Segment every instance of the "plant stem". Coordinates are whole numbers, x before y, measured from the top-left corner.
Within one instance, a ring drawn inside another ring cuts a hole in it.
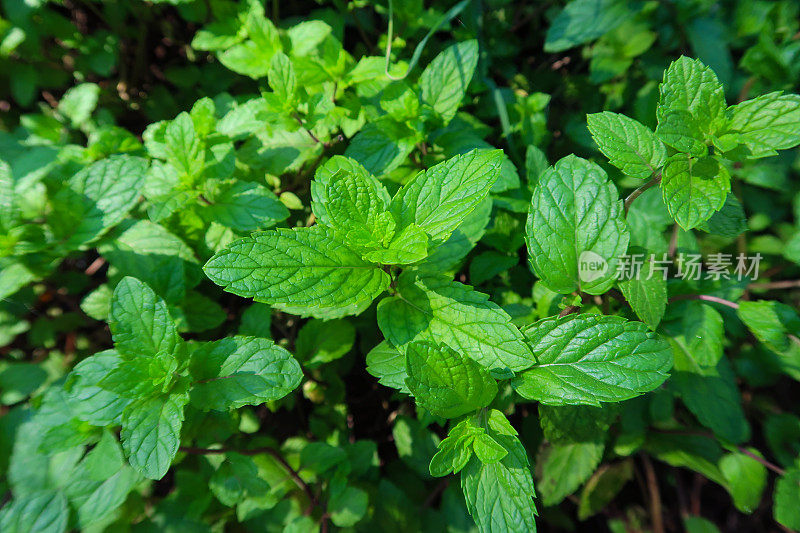
[[[660,184],[661,180],[661,174],[660,172],[646,183],[632,192],[624,201],[624,208],[626,215],[634,200],[639,197],[642,193],[651,188]]]
[[[650,503],[650,510],[653,533],[664,533],[664,528],[662,512],[662,507],[659,488],[652,463],[647,455],[641,455],[642,461],[644,466]]]
[[[683,294],[674,296],[669,299],[669,303],[673,303],[674,301],[687,300],[699,300],[717,303],[727,306],[734,309],[738,309],[740,304],[722,298],[710,295],[705,295]]]

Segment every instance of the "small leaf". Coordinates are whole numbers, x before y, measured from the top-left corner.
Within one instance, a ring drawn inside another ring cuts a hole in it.
[[[436,345],[426,342],[414,342],[407,347],[407,373],[406,384],[418,403],[436,415],[446,418],[454,418],[489,405],[497,392],[497,385],[486,370],[476,362],[445,345]]]
[[[699,159],[683,154],[677,154],[668,160],[663,172],[662,185],[663,198],[670,214],[683,229],[689,230],[711,218],[714,213],[722,208],[730,190],[730,176],[727,169],[714,157],[703,157]]]
[[[639,122],[624,115],[607,111],[587,115],[587,125],[595,142],[601,151],[610,161],[614,165],[628,175],[636,178],[645,179],[656,173],[666,160],[666,149],[662,143],[651,130]]]
[[[651,254],[645,260],[637,275],[630,278],[618,281],[618,286],[638,317],[654,331],[657,327],[665,313],[667,302],[667,282],[665,273],[655,269],[655,257]],[[631,257],[636,256],[630,253]]]
[[[181,340],[177,333],[175,325],[168,311],[166,303],[154,293],[150,287],[135,278],[125,277],[118,284],[113,293],[109,318],[109,324],[116,348],[123,356],[131,358],[140,357],[153,357],[160,353],[173,354]]]
[[[774,156],[776,150],[788,149],[800,144],[800,135],[796,126],[800,119],[800,96],[793,94],[785,95],[780,92],[772,92],[730,107],[727,111],[729,131],[737,133],[751,151],[751,158]]]
[[[689,112],[702,133],[713,133],[724,117],[726,106],[724,91],[722,86],[714,72],[699,60],[682,56],[669,66],[659,87],[660,97],[656,113],[660,123],[670,110],[680,110]]]
[[[161,479],[167,472],[178,450],[180,443],[180,432],[184,417],[183,409],[188,398],[184,395],[173,394],[165,397],[145,398],[132,403],[126,410],[122,422],[121,438],[123,448],[132,467],[150,479]]]
[[[792,530],[800,530],[800,508],[797,504],[800,499],[800,468],[792,468],[779,478],[775,487],[773,511],[775,520],[784,526]]]

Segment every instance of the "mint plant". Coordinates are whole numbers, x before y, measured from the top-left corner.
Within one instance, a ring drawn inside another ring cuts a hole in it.
[[[800,417],[794,391],[800,376],[800,247],[798,7],[792,0],[658,3],[576,0],[538,5],[518,2],[211,2],[5,3],[0,7],[0,419],[0,531],[211,530],[319,532],[338,531],[720,531],[800,529]]]

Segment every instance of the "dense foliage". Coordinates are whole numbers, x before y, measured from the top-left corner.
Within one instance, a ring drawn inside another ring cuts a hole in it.
[[[550,0],[532,3],[503,0],[292,1],[229,0],[97,1],[2,0],[0,19],[0,531],[482,531],[761,531],[800,530],[800,150],[800,4],[793,0]]]

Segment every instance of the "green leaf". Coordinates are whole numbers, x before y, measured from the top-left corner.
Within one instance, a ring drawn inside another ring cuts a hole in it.
[[[203,210],[203,215],[207,220],[215,222],[241,232],[249,232],[261,229],[266,229],[289,217],[289,211],[280,201],[276,195],[266,188],[255,183],[240,181],[234,181],[221,192],[218,196],[214,196],[210,205]]]
[[[785,95],[780,92],[772,92],[727,108],[727,115],[728,121],[727,130],[739,134],[739,138],[750,149],[750,158],[766,157],[774,155],[776,150],[788,149],[800,144],[800,134],[796,126],[800,119],[800,96],[793,94]]]
[[[679,308],[680,312],[676,314],[681,317],[679,321],[665,325],[666,333],[672,336],[673,346],[676,350],[681,350],[692,362],[701,367],[715,367],[723,354],[724,328],[722,316],[712,306],[697,302],[686,302]]]
[[[258,405],[265,402],[277,400],[285,396],[299,385],[302,379],[302,371],[298,363],[289,352],[267,339],[253,337],[235,336],[204,344],[192,352],[190,372],[194,382],[189,393],[193,406],[206,410],[226,410],[238,408],[245,405]]]
[[[788,528],[794,530],[800,530],[800,508],[797,504],[800,499],[800,468],[792,468],[779,478],[775,486],[773,513],[776,521]]]
[[[489,421],[490,436],[508,452],[500,461],[485,464],[476,456],[472,456],[467,464],[461,472],[461,485],[468,511],[475,521],[479,531],[483,533],[498,531],[536,531],[535,518],[536,514],[534,485],[526,452],[513,430],[505,427],[509,423],[499,411],[491,410]]]
[[[759,462],[747,454],[735,452],[722,457],[719,467],[728,483],[727,487],[733,498],[735,507],[745,513],[752,513],[759,506],[767,481],[767,469]],[[750,449],[749,452],[758,455],[757,451]]]
[[[511,317],[484,294],[474,291],[470,287],[451,281],[447,277],[415,275],[411,273],[402,273],[397,284],[397,295],[379,302],[377,314],[378,325],[388,341],[404,353],[409,342],[425,340],[455,347],[461,352],[485,367],[503,375],[530,367],[534,362],[534,358],[521,333],[511,322]]]
[[[656,173],[666,160],[666,149],[662,143],[651,130],[639,122],[624,115],[607,111],[587,115],[587,125],[595,142],[603,154],[608,158],[611,163],[628,175],[636,178],[645,179]]]
[[[471,359],[445,345],[438,345],[421,341],[410,343],[406,350],[407,377],[405,382],[418,403],[436,415],[446,418],[455,418],[488,405],[497,393],[497,385],[487,370]]]
[[[368,172],[361,163],[351,158],[339,155],[335,155],[322,165],[318,167],[311,185],[312,209],[317,218],[325,224],[332,226],[338,221],[349,224],[347,220],[341,221],[341,212],[337,215],[328,215],[327,208],[328,204],[336,201],[328,195],[332,183],[344,176],[349,176],[349,181],[362,192],[361,199],[361,207],[366,207],[373,219],[381,211],[385,211],[390,201],[390,196],[383,184]]]
[[[318,47],[326,38],[332,32],[332,28],[326,23],[320,20],[307,20],[294,25],[286,31],[291,42],[291,52],[293,56],[303,56],[308,54]]]
[[[269,84],[276,96],[286,104],[290,104],[294,98],[297,82],[296,76],[291,62],[288,56],[281,52],[278,52],[272,57],[268,74]]]
[[[697,516],[688,516],[688,515],[683,518],[683,523],[687,533],[719,533],[719,530],[714,523],[704,518]]]
[[[542,503],[546,506],[556,505],[573,492],[592,475],[602,459],[604,444],[600,442],[585,442],[566,444],[548,445],[537,455],[537,484],[540,494]]]
[[[636,314],[650,329],[655,330],[663,317],[666,309],[667,301],[667,281],[664,273],[655,269],[654,256],[649,254],[644,260],[638,274],[630,278],[618,281],[618,286]]]
[[[629,399],[654,389],[664,382],[672,365],[672,356],[670,346],[656,334],[647,330],[643,323],[627,321],[621,317],[597,315],[570,315],[542,320],[522,330],[539,363],[513,380],[512,385],[521,396],[551,405],[582,404],[597,405],[601,402],[615,402]]]
[[[712,234],[730,238],[735,237],[748,230],[747,221],[742,205],[733,193],[729,193],[723,206],[720,210],[716,212],[706,221],[699,224],[697,228]]]
[[[682,56],[669,66],[659,87],[660,95],[657,110],[658,121],[661,122],[669,111],[678,110],[689,112],[703,134],[713,133],[723,120],[726,107],[725,97],[723,87],[712,70],[706,66],[699,60]]]
[[[450,46],[438,55],[434,59],[424,70],[420,76],[419,82],[422,102],[431,106],[441,117],[445,124],[449,123],[455,115],[472,77],[478,61],[478,44],[476,40],[468,40]]]
[[[722,208],[730,190],[730,176],[728,170],[715,157],[703,157],[698,159],[682,153],[669,158],[663,172],[662,183],[662,191],[664,202],[670,214],[683,229],[688,230],[711,218],[714,213]]]
[[[210,279],[230,292],[298,314],[331,317],[357,313],[388,287],[390,277],[383,270],[365,261],[324,227],[319,225],[311,228],[283,229],[258,233],[232,243],[212,257],[203,269]]]
[[[674,369],[669,385],[681,398],[686,406],[704,426],[709,428],[721,439],[736,443],[746,442],[750,436],[750,428],[742,407],[742,398],[735,381],[735,376],[726,358],[722,357],[714,367],[700,367],[685,351],[676,346],[674,350]]]
[[[390,172],[399,166],[408,156],[412,152],[417,141],[415,132],[403,124],[396,123],[391,117],[367,123],[352,139],[345,152],[345,156],[355,159],[360,163],[370,172],[376,175],[382,175]]]
[[[619,257],[627,250],[629,231],[623,215],[623,207],[616,188],[599,165],[571,155],[560,160],[542,175],[533,192],[526,228],[526,241],[533,270],[551,290],[564,294],[579,290],[592,294],[603,294],[613,285]]]
[[[618,27],[635,14],[626,2],[618,0],[572,0],[556,17],[549,26],[545,40],[544,50],[549,53],[560,52],[598,38]]]
[[[431,430],[415,419],[402,415],[397,417],[392,428],[392,436],[399,458],[414,471],[424,478],[429,478],[429,464],[436,451],[439,439]]]
[[[135,401],[126,409],[122,422],[121,439],[123,448],[131,466],[149,479],[161,479],[166,473],[180,446],[180,432],[184,418],[184,407],[188,399],[186,395],[172,394],[164,397],[145,398]]]
[[[456,156],[434,166],[418,174],[401,188],[391,201],[390,209],[401,230],[414,223],[424,230],[434,242],[444,242],[453,232],[486,197],[494,182],[498,179],[502,156],[501,150],[473,150],[468,153]]]
[[[65,387],[72,412],[76,418],[96,426],[119,425],[124,408],[130,403],[129,399],[123,398],[118,394],[100,387],[101,381],[120,365],[122,359],[115,350],[105,350],[85,359],[76,365],[68,377]]]
[[[795,310],[788,305],[775,301],[758,300],[760,301],[744,301],[740,303],[737,313],[739,317],[758,340],[768,348],[779,353],[787,351],[796,340],[790,339],[789,335],[795,336],[800,335],[800,318]]]
[[[691,112],[681,109],[667,109],[659,119],[656,134],[663,143],[678,151],[697,157],[703,157],[709,152],[705,142],[704,133],[696,122]]]
[[[205,158],[202,143],[195,129],[191,116],[184,111],[173,120],[169,122],[164,131],[164,147],[166,160],[176,169],[189,178],[194,178],[203,170]]]
[[[634,477],[633,461],[629,459],[612,465],[604,465],[598,469],[586,483],[581,493],[578,506],[578,520],[585,520],[606,508],[628,482]]]
[[[114,290],[109,317],[109,324],[116,349],[125,357],[133,358],[142,356],[153,357],[160,353],[173,354],[181,341],[165,302],[154,293],[151,288],[134,277],[124,277]]]
[[[71,121],[72,127],[78,127],[83,125],[90,117],[97,105],[100,89],[99,85],[92,83],[82,83],[70,88],[64,95],[60,101],[57,108],[58,112]]]
[[[586,442],[600,441],[604,439],[612,423],[618,415],[618,410],[615,405],[604,405],[600,407],[577,405],[551,406],[543,404],[539,404],[540,423],[545,437],[549,442],[558,444],[563,443]]]
[[[394,388],[406,393],[411,394],[405,383],[407,377],[406,366],[406,356],[386,341],[382,341],[376,347],[369,351],[366,357],[367,368],[366,369],[371,375],[376,377],[381,384],[385,386]]]
[[[76,249],[95,240],[111,227],[122,221],[137,202],[144,183],[147,161],[141,158],[124,155],[115,155],[86,167],[68,180],[67,187],[58,192],[53,198],[54,210],[49,217],[49,222],[64,247],[68,249]]]
[[[341,319],[324,321],[316,319],[311,319],[298,332],[295,344],[295,354],[305,367],[314,368],[322,364],[337,360],[346,354],[353,348],[356,334],[354,326],[347,320]]]
[[[69,514],[66,498],[62,493],[50,490],[33,492],[15,498],[0,511],[0,529],[5,533],[60,533],[67,530]]]

